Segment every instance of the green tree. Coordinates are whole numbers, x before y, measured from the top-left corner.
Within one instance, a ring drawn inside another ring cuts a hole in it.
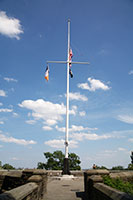
[[[133,170],[133,164],[129,164],[128,166],[128,170]]]
[[[37,169],[45,169],[44,163],[40,162],[38,162],[37,167]]]
[[[0,160],[0,169],[2,169],[2,162]]]
[[[104,166],[97,166],[96,164],[96,169],[108,169]]]
[[[122,166],[116,166],[111,168],[113,169],[111,170],[124,170],[124,167]]]
[[[3,165],[2,168],[4,169],[11,170],[15,169],[13,166],[7,163]]]
[[[79,156],[74,153],[69,153],[68,157],[69,159],[69,169],[72,170],[81,170],[80,164],[81,162]]]
[[[47,160],[47,161],[48,162],[44,163],[39,162],[37,168],[41,169],[52,170],[62,170],[63,168],[63,164],[65,156],[62,152],[63,151],[54,151],[53,153],[47,152],[44,153],[44,155]],[[81,169],[79,164],[81,163],[80,160],[79,156],[78,156],[74,153],[69,153],[69,166],[70,170],[79,170]]]

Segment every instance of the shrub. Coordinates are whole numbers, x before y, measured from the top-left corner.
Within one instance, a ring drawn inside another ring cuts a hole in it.
[[[131,195],[133,195],[133,184],[129,182],[126,182],[119,178],[113,179],[108,176],[103,176],[103,178],[104,184],[105,184],[121,191],[127,193]]]

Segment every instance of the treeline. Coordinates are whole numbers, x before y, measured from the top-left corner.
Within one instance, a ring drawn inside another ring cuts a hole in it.
[[[112,167],[111,170],[133,170],[133,164],[129,164],[127,168],[124,167],[120,165]],[[101,166],[95,165],[95,169],[110,169],[104,166]]]

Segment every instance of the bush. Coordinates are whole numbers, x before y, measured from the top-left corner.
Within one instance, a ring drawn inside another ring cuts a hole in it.
[[[119,178],[113,179],[108,176],[103,176],[103,178],[104,184],[105,184],[114,188],[123,192],[127,193],[131,195],[133,195],[133,184],[129,182],[126,182]]]

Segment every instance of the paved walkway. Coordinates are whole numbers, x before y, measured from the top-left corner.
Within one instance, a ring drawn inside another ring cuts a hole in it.
[[[52,178],[49,178],[48,181],[47,190],[47,194],[45,196],[44,200],[85,200],[84,193],[84,182],[83,177],[79,177],[79,178],[72,180],[56,180]]]

